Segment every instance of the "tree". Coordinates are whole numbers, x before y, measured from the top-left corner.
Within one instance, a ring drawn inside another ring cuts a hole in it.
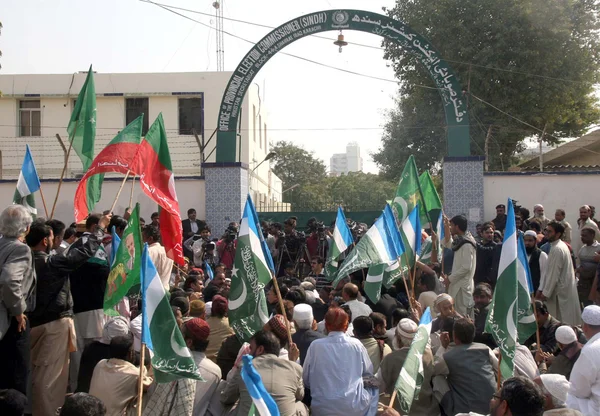
[[[352,172],[335,177],[331,177],[327,178],[327,192],[335,209],[338,204],[354,211],[361,210],[378,210],[384,208],[387,200],[392,199],[396,188],[396,183],[386,180],[379,175],[360,172]]]
[[[600,7],[595,0],[455,0],[439,2],[416,0],[408,2],[401,1],[387,14],[402,21],[428,39],[437,49],[443,58],[451,63],[465,90],[463,99],[468,101],[471,130],[472,154],[484,155],[485,137],[490,133],[488,160],[491,168],[508,167],[514,154],[522,149],[524,138],[541,135],[539,130],[547,129],[544,141],[555,144],[560,138],[581,135],[600,118],[600,113],[592,93],[599,74],[600,46],[597,34],[600,27]],[[388,113],[380,150],[373,158],[387,177],[397,178],[409,154],[414,154],[420,168],[431,168],[447,154],[444,113],[440,96],[425,69],[412,56],[392,43],[385,41],[385,59],[391,60],[397,77],[401,80],[397,106]],[[483,100],[524,122],[519,122],[479,100]]]

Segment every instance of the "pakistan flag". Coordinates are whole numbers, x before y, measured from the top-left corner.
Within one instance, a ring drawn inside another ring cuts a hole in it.
[[[416,164],[413,156],[411,155],[406,163],[396,191],[396,194],[391,204],[394,211],[397,217],[397,223],[400,224],[405,219],[418,203],[419,199],[419,179]]]
[[[229,300],[229,320],[231,326],[240,340],[247,341],[256,332],[260,330],[268,320],[264,287],[271,279],[270,254],[261,241],[262,235],[255,210],[250,196],[248,196],[240,226],[234,263],[232,271],[232,279]]]
[[[131,215],[122,237],[112,263],[106,287],[104,299],[104,310],[107,315],[116,315],[115,307],[127,294],[132,287],[140,284],[141,258],[142,249],[141,236],[139,221],[139,204],[137,204]]]

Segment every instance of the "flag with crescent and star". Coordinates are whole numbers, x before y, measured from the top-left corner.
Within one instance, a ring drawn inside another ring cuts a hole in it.
[[[170,305],[169,299],[155,267],[148,253],[148,245],[145,243],[142,255],[141,283],[142,289],[142,341],[152,353],[151,361],[154,372],[155,380],[159,383],[167,383],[179,378],[187,378],[204,381],[201,376],[189,349],[178,326]]]
[[[262,242],[263,237],[254,205],[250,197],[248,195],[240,226],[234,263],[232,270],[231,286],[229,298],[229,321],[232,328],[241,341],[248,341],[252,335],[263,327],[268,320],[268,315],[264,290],[265,285],[269,283],[272,277],[273,263],[268,250]]]
[[[415,161],[413,155],[411,155],[406,163],[397,187],[396,194],[391,204],[397,218],[397,223],[400,225],[419,202],[419,178]]]

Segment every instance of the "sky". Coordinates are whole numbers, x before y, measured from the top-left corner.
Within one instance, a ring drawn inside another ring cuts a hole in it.
[[[159,0],[163,4],[210,14],[209,16],[182,11],[178,12],[204,23],[207,27],[172,13],[155,5],[137,0],[4,0],[0,20],[4,26],[0,39],[2,74],[38,74],[71,73],[87,69],[91,62],[98,73],[216,71],[215,19],[212,0]],[[260,71],[254,81],[259,85],[268,114],[270,141],[288,140],[312,152],[328,164],[332,153],[343,153],[348,142],[357,142],[360,146],[366,172],[375,173],[379,170],[369,155],[379,149],[386,110],[393,108],[397,87],[392,69],[383,58],[380,37],[370,34],[346,31],[345,41],[370,45],[374,48],[348,45],[341,54],[333,43],[336,31],[319,34],[332,39],[303,38],[286,47],[283,51],[336,67],[383,79],[379,80],[346,73],[277,53]],[[334,9],[359,9],[382,13],[381,6],[392,7],[394,0],[305,0],[296,2],[264,0],[221,0],[224,17],[272,26],[278,26],[298,16],[316,11]],[[233,71],[243,56],[250,50],[251,44],[224,34],[225,70]],[[224,31],[254,42],[266,35],[271,29],[225,20]]]

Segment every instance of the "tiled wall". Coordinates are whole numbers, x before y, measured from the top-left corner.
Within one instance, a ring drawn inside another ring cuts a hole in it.
[[[484,202],[483,158],[477,156],[475,157],[445,157],[443,166],[444,212],[450,218],[456,215],[464,214],[467,217],[469,225],[469,230],[474,234],[476,224],[484,222],[483,214]]]
[[[212,163],[204,165],[205,180],[206,210],[206,219],[207,223],[212,229],[212,235],[217,236],[222,235],[229,223],[234,221],[239,223],[242,215],[244,206],[248,192],[248,171],[245,165],[239,163],[225,164]]]

